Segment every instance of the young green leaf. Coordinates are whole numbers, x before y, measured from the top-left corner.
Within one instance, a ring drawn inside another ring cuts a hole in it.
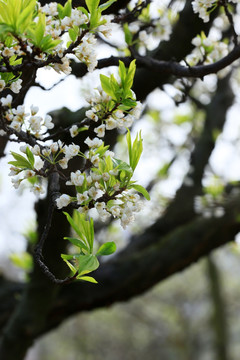
[[[90,13],[91,14],[95,12],[98,7],[100,0],[85,0],[87,6]]]
[[[14,152],[11,152],[12,156],[14,157],[16,161],[12,161],[8,162],[8,163],[20,168],[34,169],[33,168],[31,164],[26,158],[21,155]]]
[[[113,3],[117,1],[118,0],[111,0],[107,1],[107,2],[100,5],[99,8],[101,11],[102,12],[112,5]]]
[[[80,230],[80,227],[77,225],[69,214],[65,212],[63,212],[71,226],[74,230],[79,236],[83,241],[85,239],[84,236]]]
[[[70,39],[74,42],[76,41],[78,34],[78,32],[77,34],[73,28],[70,28],[68,31]]]
[[[133,170],[134,171],[138,163],[142,153],[143,149],[141,136],[141,132],[137,134],[133,144],[131,142],[131,135],[129,130],[128,129],[127,138],[128,149],[129,155],[129,159],[130,165]]]
[[[134,59],[130,64],[130,66],[129,66],[126,78],[125,89],[125,91],[127,91],[131,89],[133,82],[136,69],[136,60]]]
[[[76,278],[76,279],[89,282],[97,284],[98,282],[92,277],[88,276],[84,276],[78,275]]]
[[[100,74],[100,79],[102,88],[106,94],[110,96],[113,100],[117,100],[115,93],[112,87],[112,84],[110,78],[102,74]]]
[[[34,168],[34,164],[35,160],[34,161],[34,156],[28,146],[26,149],[26,154],[29,161],[32,167],[33,168]]]
[[[91,272],[95,270],[99,267],[99,263],[96,257],[97,256],[90,254],[92,255],[75,255],[75,256],[78,261],[78,269],[79,275],[84,275]]]
[[[116,244],[113,242],[106,242],[106,243],[102,245],[99,249],[96,254],[96,256],[108,255],[113,254],[116,250]]]
[[[81,252],[83,250],[88,253],[89,253],[89,249],[87,245],[82,241],[80,239],[68,237],[64,237],[64,239],[69,241],[74,245],[80,248]]]
[[[77,270],[68,260],[64,259],[63,258],[64,261],[68,266],[73,274],[74,274],[78,271]]]
[[[140,193],[148,200],[150,200],[150,196],[148,192],[145,188],[140,185],[134,184],[133,184],[128,188],[133,188]]]
[[[128,45],[132,45],[132,34],[130,30],[129,31],[128,23],[124,23],[123,28],[125,37],[125,41]]]

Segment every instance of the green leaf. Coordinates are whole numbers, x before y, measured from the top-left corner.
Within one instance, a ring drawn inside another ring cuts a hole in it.
[[[76,279],[85,281],[97,284],[98,282],[92,277],[88,276],[84,276],[78,275],[76,278]]]
[[[100,0],[85,0],[87,6],[90,13],[90,14],[94,13],[94,12],[98,7]]]
[[[34,156],[28,146],[26,149],[26,154],[29,161],[32,167],[33,169],[34,167],[34,163],[35,161]]]
[[[120,59],[119,61],[119,73],[122,85],[124,87],[125,82],[127,73],[125,65]]]
[[[125,162],[121,160],[114,158],[112,160],[115,165],[116,165],[115,168],[119,170],[128,172],[128,173],[132,174],[133,172],[132,168]]]
[[[61,258],[64,260],[73,260],[74,259],[74,255],[66,254],[61,254]]]
[[[34,10],[35,10],[36,2],[35,0],[32,0],[27,7],[23,8],[17,18],[16,27],[19,33],[21,34],[25,32],[28,27],[32,22]]]
[[[107,2],[100,5],[99,8],[101,11],[102,12],[112,5],[113,3],[117,1],[118,0],[111,0],[107,1]]]
[[[132,145],[131,138],[131,134],[129,130],[130,129],[128,129],[126,137],[128,147],[129,161],[131,165],[132,151]]]
[[[135,184],[131,184],[133,185],[129,186],[129,188],[133,188],[144,196],[148,201],[150,200],[150,196],[148,192],[143,186]]]
[[[133,108],[137,105],[136,101],[128,98],[128,99],[123,100],[122,103],[124,106],[128,108],[128,109]]]
[[[63,255],[65,254],[61,254],[61,256],[66,264],[67,264],[73,274],[74,274],[78,271],[77,270],[65,257],[64,259],[62,255]]]
[[[20,168],[34,169],[33,168],[31,164],[26,158],[21,155],[14,152],[11,152],[12,156],[14,157],[16,161],[12,161],[8,162],[8,163]]]
[[[72,218],[68,213],[64,212],[63,213],[67,218],[67,219],[71,226],[74,230],[79,236],[83,241],[84,237],[81,231],[80,230],[79,226],[74,222]]]
[[[138,163],[142,153],[143,149],[141,136],[141,132],[137,134],[133,144],[131,142],[131,135],[129,129],[126,137],[127,139],[129,158],[130,165],[133,170],[134,171]]]
[[[117,100],[116,95],[115,97],[115,93],[112,87],[112,83],[109,77],[106,76],[102,74],[100,74],[100,79],[102,88],[106,94],[112,97],[112,99]]]
[[[92,271],[96,270],[99,266],[99,264],[98,260],[96,256],[91,254],[92,255],[75,255],[75,256],[79,263],[78,265],[78,269],[79,275],[84,275],[91,272]]]
[[[62,19],[64,18],[63,12],[64,14],[64,8],[61,4],[57,4],[57,7],[59,18]]]
[[[35,45],[39,47],[40,47],[42,39],[43,39],[46,25],[46,21],[45,14],[39,14],[39,18],[35,28],[35,41],[36,41]]]
[[[116,244],[113,242],[106,242],[106,243],[102,245],[99,249],[96,254],[96,256],[108,255],[113,254],[116,250]]]
[[[64,237],[64,239],[69,241],[74,245],[78,247],[82,250],[84,250],[88,253],[89,253],[89,249],[84,242],[79,239],[75,238],[68,237]]]
[[[136,60],[134,59],[130,64],[129,68],[128,69],[126,80],[125,86],[124,90],[126,91],[130,90],[132,86],[135,73],[136,69],[136,63],[135,65]]]
[[[68,31],[70,39],[74,42],[76,41],[78,35],[73,28],[70,28]]]
[[[128,23],[124,23],[123,28],[125,37],[125,41],[128,45],[132,45],[132,39],[133,39],[131,31],[129,30]]]
[[[71,16],[72,6],[72,0],[69,0],[65,3],[64,8],[64,12],[63,10],[64,16],[65,18],[66,16],[69,17]]]

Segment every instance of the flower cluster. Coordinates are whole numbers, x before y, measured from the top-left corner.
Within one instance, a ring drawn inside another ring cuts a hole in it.
[[[120,103],[115,105],[112,109],[112,98],[104,92],[99,87],[93,94],[86,99],[91,107],[90,109],[86,111],[86,117],[91,120],[95,122],[101,124],[97,127],[95,127],[94,131],[98,137],[104,137],[105,133],[105,130],[112,130],[116,128],[123,129],[131,127],[133,123],[133,121],[139,118],[141,113],[142,105],[139,101],[133,104],[132,108],[124,110]],[[133,91],[131,95],[135,98]]]
[[[192,3],[193,11],[198,14],[201,19],[205,22],[208,22],[210,13],[221,3],[216,0],[193,0]],[[233,3],[238,3],[238,0],[228,0]]]
[[[195,48],[191,54],[186,59],[189,65],[193,66],[200,62],[209,63],[213,63],[219,60],[223,57],[227,55],[228,51],[228,45],[224,42],[220,41],[216,41],[207,36],[202,32],[201,34],[192,39],[192,43],[195,47]]]
[[[8,94],[6,98],[1,98],[0,101],[3,106],[9,108],[4,112],[3,117],[6,121],[9,127],[17,131],[18,132],[22,130],[27,132],[33,135],[37,138],[41,138],[44,130],[51,129],[55,126],[52,121],[52,117],[50,115],[46,115],[44,118],[38,115],[37,114],[40,109],[36,106],[32,105],[30,108],[30,113],[25,113],[25,105],[20,105],[15,108],[11,108],[12,100],[12,96]]]
[[[160,41],[169,40],[172,30],[172,13],[171,9],[161,6],[156,6],[153,1],[148,7],[143,9],[142,12],[136,21],[131,22],[126,30],[130,33],[126,36],[126,32],[124,37],[130,37],[132,41],[138,42],[139,50],[143,55],[147,50],[152,50],[158,46]],[[133,40],[136,38],[139,40]],[[156,13],[158,15],[156,18]]]
[[[83,172],[79,170],[70,173],[70,178],[66,183],[67,186],[74,186],[76,190],[76,196],[74,197],[67,194],[62,194],[56,201],[57,207],[60,209],[73,203],[80,213],[88,213],[90,209],[95,208],[97,211],[101,220],[106,221],[111,215],[117,218],[121,219],[121,225],[125,228],[127,224],[133,221],[134,217],[133,213],[139,211],[141,207],[138,194],[134,193],[134,188],[130,192],[131,184],[130,179],[132,175],[132,169],[125,163],[114,158],[114,153],[108,150],[108,146],[104,146],[103,141],[97,137],[91,140],[89,137],[84,142],[90,147],[85,156],[90,165],[88,169]]]
[[[199,16],[204,22],[208,22],[209,20],[209,18],[210,10],[216,5],[217,1],[215,0],[194,0],[192,3],[193,11],[198,14],[199,14]]]

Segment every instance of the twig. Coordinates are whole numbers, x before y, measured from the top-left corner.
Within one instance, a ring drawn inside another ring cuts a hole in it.
[[[39,266],[44,274],[54,283],[59,285],[68,283],[76,279],[78,272],[77,272],[71,277],[67,277],[63,279],[59,279],[53,274],[45,263],[43,257],[42,253],[43,247],[49,233],[52,223],[53,216],[55,208],[55,201],[59,194],[59,177],[58,173],[56,169],[54,169],[49,178],[49,194],[50,202],[48,210],[47,221],[45,225],[44,229],[39,242],[34,250],[34,257],[36,262]]]

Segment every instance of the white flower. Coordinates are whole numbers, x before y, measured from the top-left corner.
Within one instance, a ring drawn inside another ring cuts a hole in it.
[[[4,90],[6,84],[4,80],[0,80],[0,92]]]
[[[4,130],[0,129],[0,136],[3,136],[7,134]]]
[[[12,102],[13,96],[12,98],[12,94],[11,96],[10,94],[5,97],[7,98],[2,97],[1,100],[1,102],[3,106],[7,106],[10,107]]]
[[[83,183],[85,178],[83,174],[82,174],[80,170],[75,171],[77,172],[71,172],[70,177],[71,180],[66,182],[66,185],[69,185],[82,186]]]
[[[78,204],[82,204],[83,202],[87,201],[89,197],[88,196],[88,191],[83,192],[85,193],[77,193],[77,202]]]
[[[10,128],[12,128],[17,131],[20,131],[21,129],[21,123],[17,122],[19,121],[14,121],[10,124]]]
[[[54,124],[52,122],[52,117],[50,115],[46,115],[44,120],[44,124],[48,129],[52,129],[54,126]]]
[[[107,219],[111,217],[111,214],[105,209],[103,210],[98,212],[101,220],[102,221],[104,222],[108,220]]]
[[[115,120],[111,117],[109,117],[106,121],[106,128],[107,130],[111,130],[117,127],[117,121]]]
[[[44,148],[42,151],[43,156],[48,157],[51,155],[51,150],[48,148]]]
[[[96,137],[92,140],[88,137],[87,138],[84,142],[91,148],[93,148],[100,147],[103,143],[104,142],[100,139]]]
[[[93,110],[87,110],[85,114],[86,116],[87,117],[92,120],[96,122],[98,121],[98,117]]]
[[[35,176],[35,172],[31,170],[26,170],[24,176],[26,178],[31,178]]]
[[[147,42],[148,38],[147,32],[144,30],[142,31],[140,31],[139,34],[139,40],[144,43]]]
[[[44,187],[40,184],[34,184],[34,185],[31,189],[32,192],[37,196],[38,196],[45,193]]]
[[[40,149],[39,145],[35,145],[34,148],[33,146],[31,150],[34,155],[40,155]]]
[[[59,160],[58,164],[60,165],[62,169],[67,169],[68,165],[68,161],[69,159],[65,157],[63,158],[60,160]]]
[[[50,149],[52,153],[56,153],[58,150],[58,144],[59,143],[55,142],[50,145]]]
[[[67,206],[71,201],[72,200],[70,196],[66,194],[62,194],[59,198],[56,199],[56,204],[58,208],[59,209],[60,209]]]
[[[30,106],[31,114],[32,116],[36,115],[39,110],[40,109],[36,106],[32,105]]]
[[[80,147],[79,146],[74,144],[70,144],[69,146],[65,145],[63,149],[64,154],[67,159],[71,159],[72,157],[77,156],[80,149]]]
[[[137,101],[137,103],[135,107],[130,111],[130,114],[136,118],[134,119],[139,119],[142,111],[143,106],[141,102],[139,101]]]
[[[130,224],[130,223],[134,221],[134,217],[131,213],[131,216],[130,214],[124,213],[121,218],[121,227],[122,225],[123,229],[126,229],[126,226]]]
[[[134,203],[140,200],[140,196],[137,194],[128,194],[127,196],[130,202],[131,201]]]
[[[41,130],[41,126],[42,118],[39,116],[31,116],[29,119],[29,121],[30,127],[33,132],[39,132]]]
[[[23,105],[18,105],[16,110],[14,107],[12,110],[14,114],[19,116],[22,117],[28,116],[30,114],[25,113],[25,106]]]
[[[21,183],[22,179],[18,178],[12,178],[11,181],[15,189],[18,189]]]
[[[29,146],[25,144],[25,145],[20,146],[20,148],[19,148],[21,152],[25,153],[26,155],[26,148]]]
[[[92,171],[91,170],[90,174],[92,181],[99,181],[101,179],[102,175],[97,173],[98,172]]]
[[[106,128],[104,124],[101,125],[94,129],[94,132],[96,132],[98,137],[104,137],[105,135],[105,128]]]
[[[18,79],[18,80],[12,83],[11,82],[10,89],[15,93],[19,93],[22,87],[21,85],[22,83],[22,79]]]
[[[97,154],[93,156],[92,155],[91,160],[92,164],[96,167],[98,167],[99,161],[100,161],[99,154]]]
[[[92,197],[91,198],[95,200],[100,197],[101,197],[102,193],[100,190],[95,188],[96,187],[92,187],[88,190],[88,194]]]
[[[105,182],[109,180],[110,178],[110,177],[109,173],[106,172],[102,174],[102,177]]]
[[[105,202],[96,202],[94,206],[97,210],[99,212],[103,211],[106,207],[106,206]]]
[[[120,206],[116,205],[115,205],[111,207],[110,210],[110,211],[114,217],[120,217],[122,210]]]
[[[77,125],[73,125],[70,129],[70,133],[72,138],[78,135],[78,126]]]
[[[10,173],[7,175],[12,176],[14,176],[19,174],[20,171],[21,173],[21,169],[17,168],[18,167],[11,166],[10,169]]]
[[[39,170],[43,168],[44,162],[41,158],[38,158],[35,162],[34,166],[36,170]]]
[[[14,55],[14,51],[13,50],[8,48],[9,47],[5,47],[3,51],[2,50],[2,55],[5,57],[10,57]]]
[[[107,150],[104,155],[106,157],[110,156],[112,159],[115,155],[114,152],[109,150]]]
[[[90,185],[92,184],[92,177],[90,175],[86,177],[87,184]]]

